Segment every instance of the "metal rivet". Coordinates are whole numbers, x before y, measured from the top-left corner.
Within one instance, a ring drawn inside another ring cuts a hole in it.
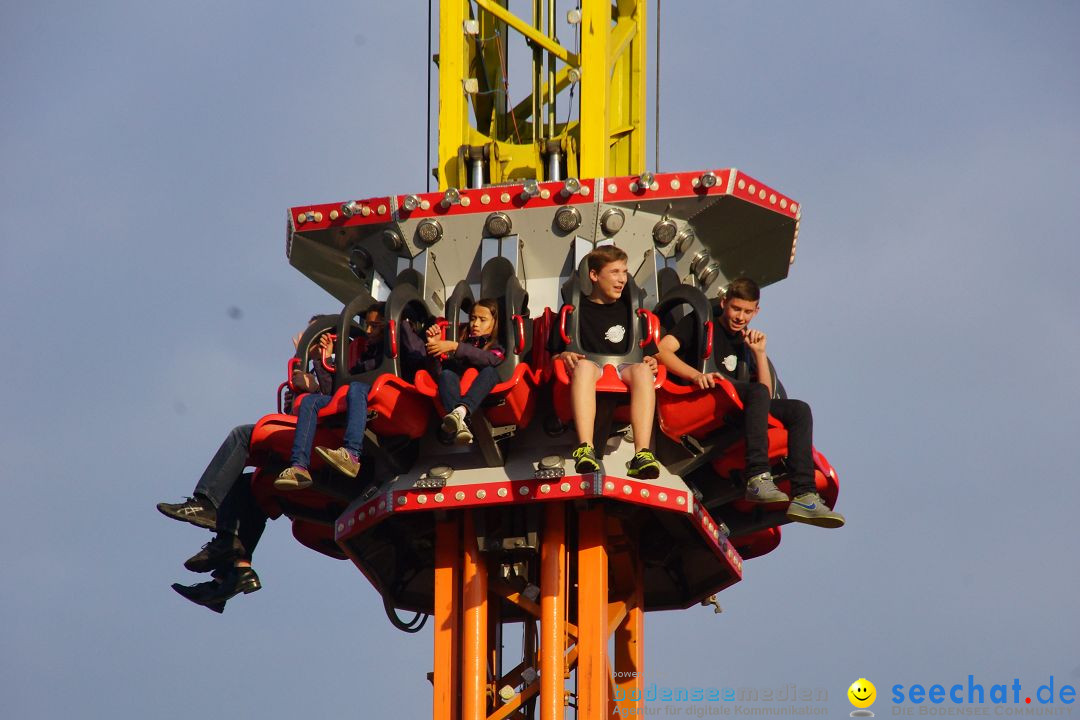
[[[748,188],[748,190],[749,194],[754,195],[757,191],[756,187],[755,185],[751,183]]]
[[[737,185],[739,189],[745,189],[746,185],[745,180],[744,180],[740,178],[738,181]]]
[[[545,200],[550,198],[550,191],[547,189],[543,189],[540,193],[540,197]]]
[[[468,197],[462,197],[460,203],[462,207],[469,207],[471,204],[471,199]]]
[[[378,205],[376,210],[377,214],[382,215],[386,213],[387,212],[387,208],[385,204],[381,204],[379,205]]]
[[[529,494],[530,490],[528,486],[522,485],[519,490],[519,494],[523,496],[527,496]]]
[[[761,189],[758,194],[759,199],[760,199],[764,200],[766,196],[766,191],[765,189]]]
[[[507,497],[508,493],[508,492],[507,488],[503,487],[502,487],[498,489],[497,493],[499,497]]]
[[[681,506],[686,504],[686,502],[685,497],[684,497],[680,495],[676,499],[677,504]]]
[[[386,502],[384,501],[380,501],[378,508],[379,510],[383,510],[386,509]]]
[[[500,195],[500,200],[504,203],[508,203],[510,200],[510,194],[505,192]]]
[[[648,489],[644,488],[640,490],[640,494],[643,498],[647,498],[651,495]]]
[[[459,501],[463,501],[466,497],[464,492],[463,491],[459,491],[455,493],[455,499]]]
[[[615,484],[611,481],[607,481],[604,486],[606,490],[610,491],[615,489]]]
[[[580,489],[584,491],[588,490],[590,485],[588,481],[584,480],[580,482]]]
[[[445,499],[445,497],[443,493],[437,493],[434,497],[435,502],[440,503],[442,503]]]
[[[339,216],[339,214],[337,210],[332,210],[329,215],[330,219],[332,220],[336,220]]]
[[[563,492],[568,492],[570,491],[571,487],[570,483],[566,482],[565,482],[560,485],[560,490]]]
[[[343,523],[339,523],[337,526],[338,533],[344,531],[344,527],[345,527]]]
[[[426,504],[427,500],[427,496],[423,494],[419,495],[418,495],[416,499],[419,504]]]
[[[786,209],[788,204],[786,199],[782,198],[781,198],[779,202],[780,206],[782,209]]]
[[[614,183],[610,183],[607,187],[608,192],[613,193],[617,192],[617,187]]]
[[[356,519],[354,518],[350,518],[348,523],[349,527],[353,527],[355,525]]]
[[[590,187],[587,185],[583,185],[580,190],[579,193],[584,196],[586,196],[590,195],[591,191]]]
[[[397,502],[398,505],[405,505],[407,502],[407,497],[404,495],[402,495],[398,497]]]
[[[485,205],[489,204],[491,199],[489,194],[484,193],[486,194],[482,194],[480,198],[481,204]]]
[[[670,181],[670,185],[671,189],[676,190],[680,189],[681,185],[680,181],[676,178]]]
[[[660,492],[658,495],[658,499],[661,501],[666,502],[668,498],[667,494],[664,492]]]
[[[477,499],[485,499],[487,494],[485,489],[481,489],[476,492],[476,495]]]
[[[543,494],[547,494],[549,493],[551,489],[550,485],[545,483],[540,486],[540,492]]]
[[[777,197],[775,194],[771,194],[769,198],[769,200],[770,204],[774,204],[774,206],[777,202]]]
[[[626,484],[627,485],[624,485],[622,489],[623,493],[628,495],[632,493],[632,489],[630,485]]]

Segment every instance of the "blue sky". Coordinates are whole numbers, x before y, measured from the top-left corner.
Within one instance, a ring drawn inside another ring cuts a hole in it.
[[[184,497],[228,428],[270,412],[296,327],[315,311],[335,311],[332,299],[288,266],[284,254],[285,211],[291,205],[424,189],[425,3],[191,3],[104,2],[4,4],[5,42],[0,47],[0,323],[10,364],[0,452],[8,463],[0,533],[0,718],[181,718],[204,712],[241,717],[424,717],[429,711],[430,633],[408,637],[389,627],[375,593],[350,565],[316,555],[295,542],[283,521],[271,524],[255,558],[265,588],[216,616],[179,599],[167,586],[188,576],[180,565],[208,536],[157,515],[153,503]],[[834,712],[848,712],[844,690],[861,675],[878,685],[982,681],[1080,684],[1075,458],[1080,425],[1078,245],[1080,166],[1080,9],[1074,3],[676,2],[663,2],[661,170],[738,167],[803,203],[798,259],[788,280],[767,289],[759,319],[786,387],[814,406],[817,445],[838,469],[847,528],[836,532],[791,526],[777,552],[747,563],[744,581],[721,595],[722,616],[700,608],[648,616],[646,674],[667,685],[828,687]]]

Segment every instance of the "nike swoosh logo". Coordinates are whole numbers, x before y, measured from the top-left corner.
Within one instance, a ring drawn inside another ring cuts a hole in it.
[[[808,510],[813,510],[817,508],[816,503],[806,504],[794,501],[792,501],[793,504]]]

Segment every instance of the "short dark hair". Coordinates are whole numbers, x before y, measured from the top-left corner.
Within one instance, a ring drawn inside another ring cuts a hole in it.
[[[365,316],[369,313],[374,312],[381,316],[385,315],[385,302],[376,302],[368,307],[363,313]]]
[[[760,288],[756,281],[746,276],[740,276],[731,281],[727,287],[723,295],[724,299],[738,299],[751,302],[758,302],[760,299]]]
[[[597,247],[586,255],[587,267],[589,271],[599,272],[607,265],[615,262],[628,260],[628,256],[625,251],[613,245],[603,245]]]

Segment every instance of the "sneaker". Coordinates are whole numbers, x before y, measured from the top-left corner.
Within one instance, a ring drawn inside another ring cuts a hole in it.
[[[292,466],[283,471],[275,480],[273,484],[275,488],[285,491],[303,489],[310,487],[312,483],[312,479],[310,474],[306,468],[296,466]]]
[[[660,465],[653,454],[652,451],[646,448],[639,451],[635,454],[628,466],[628,476],[637,479],[653,479],[658,478],[660,471]]]
[[[786,502],[790,500],[789,496],[778,489],[774,483],[770,472],[765,472],[753,476],[747,480],[745,499],[750,502],[763,504],[767,503]]]
[[[166,503],[158,503],[156,507],[163,514],[170,518],[187,522],[203,528],[214,530],[216,526],[216,509],[208,499],[198,496],[194,496],[181,503],[174,504]]]
[[[575,461],[575,471],[579,474],[587,474],[597,472],[600,468],[592,445],[587,443],[583,443],[573,450],[572,456]]]
[[[355,478],[360,470],[360,462],[359,457],[349,450],[344,447],[332,450],[318,445],[315,450],[324,460],[339,472],[351,478]]]
[[[839,528],[845,524],[845,519],[843,515],[834,511],[825,503],[817,492],[810,492],[798,495],[791,502],[786,512],[786,516],[791,520],[825,528]]]
[[[448,435],[452,437],[454,444],[463,445],[473,442],[473,435],[467,425],[465,419],[465,413],[463,408],[460,406],[444,416],[441,426],[442,430]]]
[[[217,535],[214,539],[204,545],[201,550],[184,563],[184,567],[191,572],[201,573],[221,569],[225,569],[232,565],[233,561],[244,555],[244,549],[238,538],[234,535],[226,533]]]

